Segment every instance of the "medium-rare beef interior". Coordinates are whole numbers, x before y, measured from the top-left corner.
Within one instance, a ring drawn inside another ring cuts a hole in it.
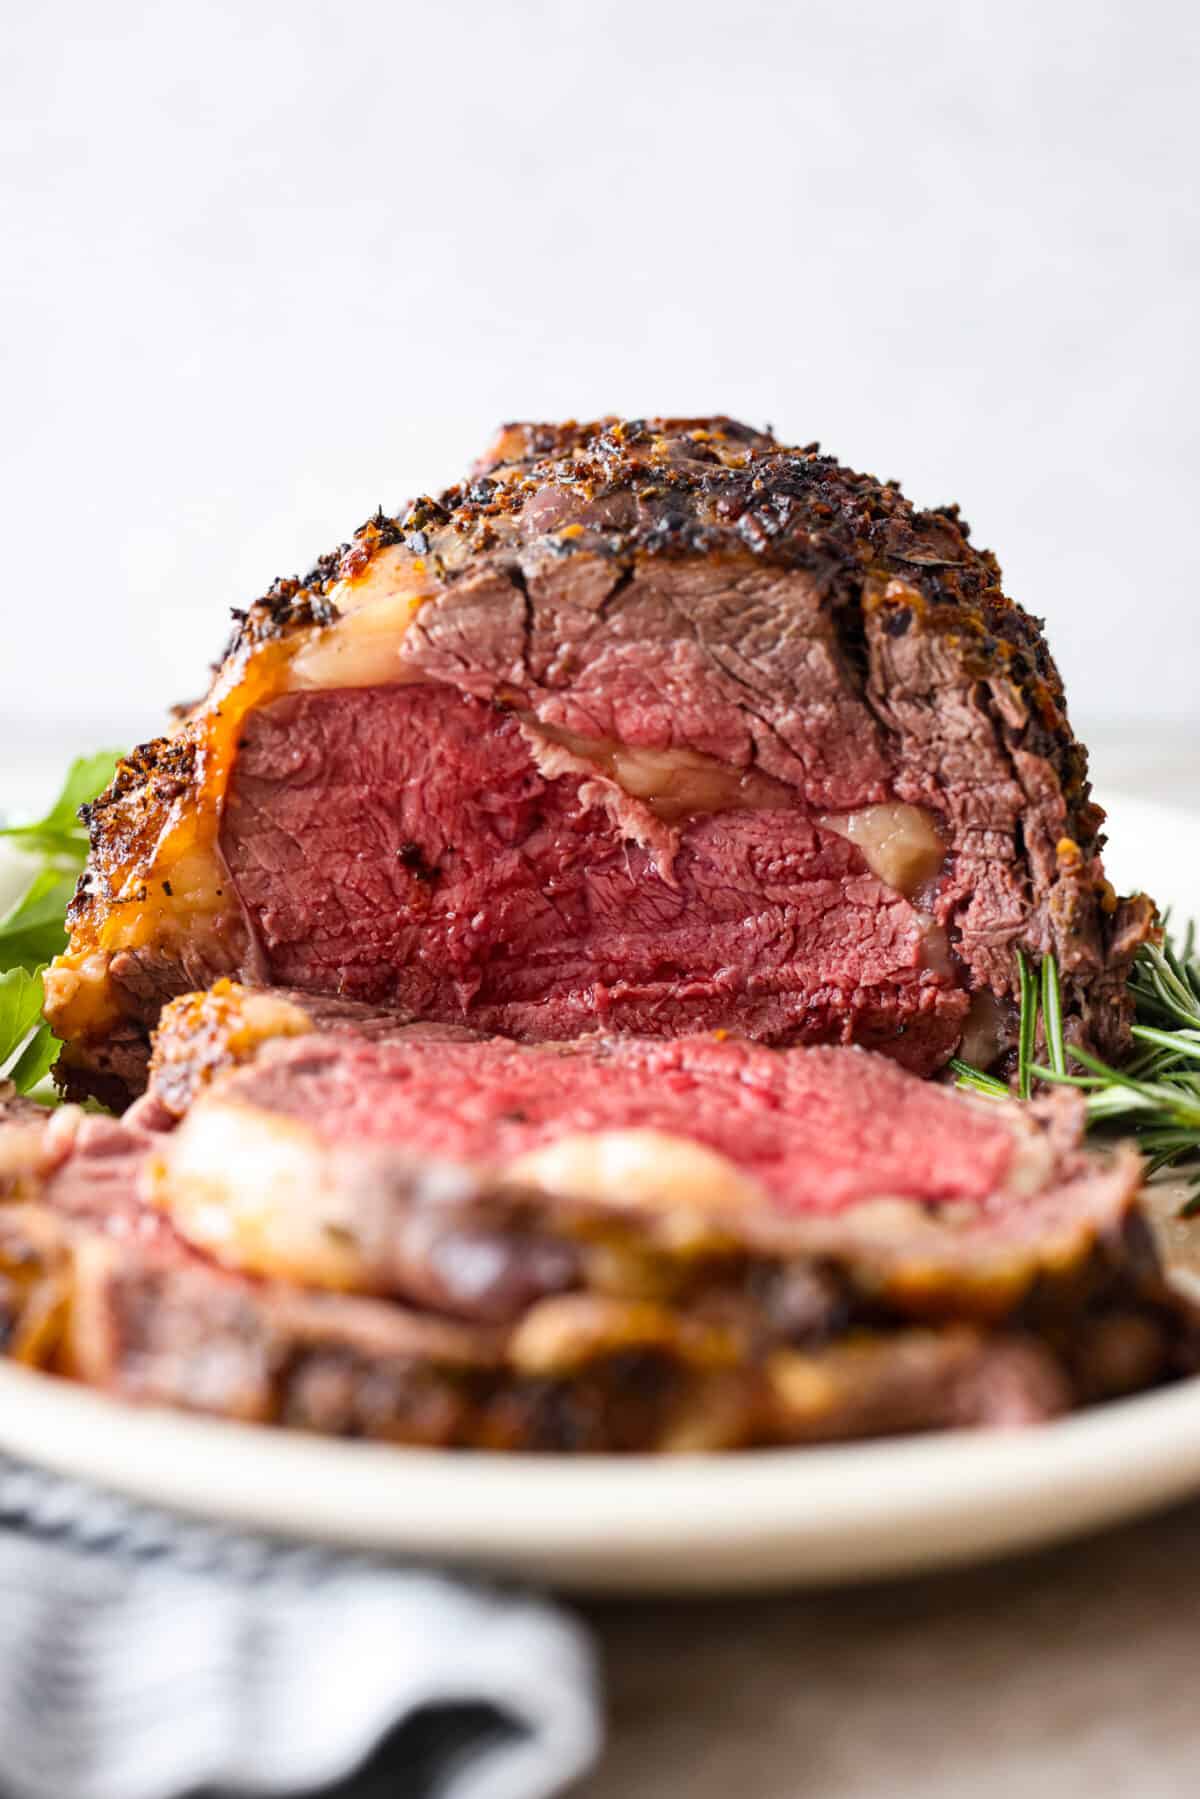
[[[1074,1095],[1026,1109],[966,1098],[857,1048],[772,1049],[727,1035],[523,1045],[450,1026],[411,1025],[365,1003],[246,989],[228,983],[168,1006],[158,1034],[149,1091],[120,1121],[9,1103],[0,1124],[0,1312],[13,1353],[123,1395],[232,1416],[411,1443],[566,1450],[721,1448],[817,1441],[960,1424],[1025,1423],[1173,1377],[1196,1364],[1194,1322],[1165,1282],[1138,1203],[1140,1165],[1132,1150],[1088,1151]]]
[[[144,1084],[149,1035],[165,1000],[226,975],[389,1006],[411,1017],[536,1042],[597,1030],[656,1038],[722,1028],[768,1044],[860,1043],[927,1075],[963,1043],[976,1061],[1001,1057],[1013,1039],[1013,950],[1057,956],[1071,1027],[1115,1055],[1127,1040],[1126,968],[1151,918],[1148,901],[1118,903],[1104,878],[1084,756],[1067,723],[1061,683],[1036,623],[1003,595],[995,559],[973,548],[955,508],[917,512],[894,487],[724,418],[508,427],[467,481],[392,518],[379,514],[303,580],[279,583],[240,620],[208,694],[172,735],[134,751],[91,813],[92,854],[72,910],[72,943],[47,978],[48,1013],[66,1044],[59,1072],[68,1092],[123,1103]]]

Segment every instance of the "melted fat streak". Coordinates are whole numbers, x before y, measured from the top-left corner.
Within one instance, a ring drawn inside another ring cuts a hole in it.
[[[947,850],[930,813],[922,807],[896,802],[866,805],[849,812],[819,815],[816,821],[821,827],[845,838],[857,848],[872,872],[886,886],[910,899],[938,878]]]

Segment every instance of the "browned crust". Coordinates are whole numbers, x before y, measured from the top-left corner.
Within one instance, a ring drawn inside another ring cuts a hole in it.
[[[991,552],[975,550],[956,504],[917,511],[895,483],[848,470],[814,443],[796,449],[720,415],[709,418],[508,425],[467,481],[417,499],[395,517],[376,513],[345,543],[319,560],[302,580],[279,580],[240,620],[226,654],[312,623],[335,581],[360,574],[381,549],[403,542],[415,556],[431,558],[441,579],[453,581],[497,553],[542,542],[555,556],[604,553],[623,564],[639,556],[749,554],[759,561],[816,575],[835,603],[857,600],[864,577],[901,580],[938,610],[948,628],[966,627],[979,637],[974,654],[981,673],[997,662],[1030,685],[1048,729],[1063,734],[1062,683],[1037,621],[1003,594],[999,564]],[[574,536],[521,528],[524,507],[547,488],[558,488],[584,504],[627,499],[612,528],[589,527]]]
[[[300,995],[286,996],[275,992],[259,994],[225,977],[205,991],[180,996],[164,1006],[153,1038],[152,1081],[154,1098],[172,1118],[182,1118],[194,1100],[219,1075],[255,1057],[264,1041],[314,1031],[316,1027]],[[342,1001],[351,1016],[366,1009]],[[256,1002],[263,1016],[255,1018]]]
[[[71,928],[84,923],[94,911],[113,903],[112,882],[130,864],[150,865],[165,814],[178,801],[198,794],[201,784],[196,741],[185,731],[175,736],[156,739],[137,747],[119,761],[111,784],[91,803],[80,808],[80,817],[88,829],[90,852],[86,867],[81,874],[67,916]],[[139,896],[136,886],[131,896],[136,904]]]
[[[86,1305],[99,1338],[77,1371],[124,1397],[234,1416],[252,1422],[429,1447],[567,1453],[721,1449],[824,1441],[956,1425],[1037,1422],[1068,1407],[1071,1383],[1053,1354],[1025,1335],[987,1337],[969,1329],[911,1330],[747,1358],[703,1322],[628,1308],[623,1331],[574,1365],[557,1369],[530,1367],[484,1331],[438,1331],[365,1300],[329,1303],[286,1294],[215,1287],[204,1273],[160,1274],[95,1265],[89,1273]]]

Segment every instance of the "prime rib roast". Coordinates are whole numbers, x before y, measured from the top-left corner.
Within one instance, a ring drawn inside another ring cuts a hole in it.
[[[724,418],[506,427],[465,484],[370,522],[301,581],[281,581],[241,617],[207,694],[169,735],[135,750],[90,814],[92,853],[71,912],[71,945],[47,977],[48,1015],[65,1044],[59,1074],[67,1094],[123,1104],[143,1086],[150,1033],[166,1000],[225,976],[389,1005],[408,1015],[528,1041],[568,1039],[589,1030],[660,1037],[722,1028],[768,1044],[861,1043],[929,1075],[961,1045],[975,1061],[1000,1060],[1014,1039],[1014,950],[1057,955],[1070,1027],[1117,1056],[1127,1037],[1126,969],[1151,920],[1148,901],[1119,902],[1104,877],[1084,755],[1068,726],[1060,680],[1036,623],[1003,595],[995,558],[973,548],[955,508],[917,512],[896,488]]]
[[[166,1008],[145,1095],[119,1119],[9,1102],[0,1133],[0,1314],[11,1353],[122,1395],[245,1418],[414,1444],[550,1450],[712,1449],[826,1440],[948,1425],[1028,1423],[1163,1380],[1196,1365],[1195,1323],[1165,1281],[1139,1203],[1136,1153],[1084,1149],[1075,1095],[1024,1108],[965,1097],[859,1048],[776,1049],[706,1033],[670,1040],[594,1034],[568,1043],[526,1044],[449,1025],[405,1025],[368,1004],[223,984]]]
[[[1139,1203],[1140,1163],[1133,1150],[1085,1148],[1081,1103],[1068,1094],[1025,1107],[966,1097],[933,1077],[956,1051],[1004,1071],[1015,1043],[1015,951],[1057,957],[1069,1032],[1118,1058],[1128,1042],[1127,969],[1153,922],[1147,899],[1119,900],[1103,877],[1099,813],[1046,645],[952,507],[918,513],[896,488],[723,418],[507,427],[465,484],[370,522],[301,581],[282,581],[238,619],[206,697],[124,761],[89,815],[91,852],[46,989],[67,1099],[101,1098],[120,1118],[4,1102],[0,1138],[0,1311],[11,1353],[131,1397],[402,1442],[532,1449],[721,1448],[1038,1418],[1169,1378],[1197,1363],[1193,1317],[1165,1280]]]

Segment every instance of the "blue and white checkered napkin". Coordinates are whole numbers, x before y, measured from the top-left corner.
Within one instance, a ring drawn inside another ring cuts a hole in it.
[[[430,1570],[268,1542],[178,1520],[0,1459],[0,1792],[4,1799],[178,1799],[185,1795],[327,1795],[345,1799],[537,1799],[562,1792],[596,1757],[600,1736],[598,1684],[590,1644],[578,1623],[543,1600]]]

